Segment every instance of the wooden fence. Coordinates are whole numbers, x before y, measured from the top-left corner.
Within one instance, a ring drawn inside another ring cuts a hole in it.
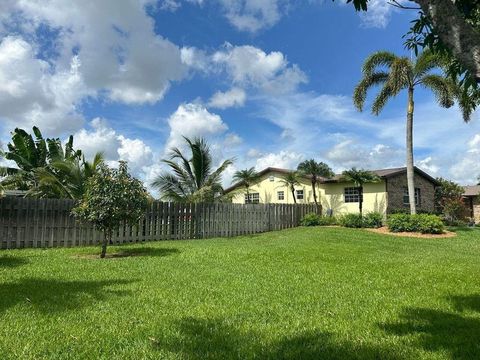
[[[135,226],[122,226],[114,233],[113,240],[114,244],[159,240],[194,239],[216,237],[229,237],[297,227],[304,214],[317,211],[315,205],[253,204],[193,204],[153,202],[148,208],[143,219]],[[0,198],[0,248],[29,248],[68,247],[98,244],[104,236],[89,224],[79,222],[70,214],[75,202],[71,200],[12,198]]]

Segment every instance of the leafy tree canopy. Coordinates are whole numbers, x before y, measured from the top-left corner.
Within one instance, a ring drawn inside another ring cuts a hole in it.
[[[124,223],[135,225],[141,219],[145,212],[148,198],[147,192],[141,181],[131,176],[128,172],[127,162],[120,161],[118,169],[110,168],[105,163],[100,164],[99,169],[88,181],[85,194],[79,203],[77,207],[73,209],[73,214],[79,219],[90,223],[104,232],[104,236],[102,247],[101,258],[105,257],[107,244],[111,241],[113,232],[117,228]]]

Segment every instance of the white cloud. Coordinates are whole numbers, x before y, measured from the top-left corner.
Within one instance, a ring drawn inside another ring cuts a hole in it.
[[[244,90],[236,87],[224,92],[217,92],[213,95],[209,101],[208,106],[215,108],[224,109],[232,107],[240,107],[244,105],[246,98],[246,94]]]
[[[304,159],[304,155],[300,153],[292,152],[283,150],[276,153],[272,153],[262,154],[256,161],[255,167],[258,171],[268,167],[273,167],[291,169],[295,169],[300,162]]]
[[[307,77],[303,71],[296,65],[290,65],[285,56],[280,52],[271,52],[267,54],[261,49],[251,46],[233,46],[227,43],[224,49],[213,54],[212,58],[213,62],[219,65],[224,66],[226,71],[233,83],[242,86],[249,86],[260,89],[268,93],[287,93],[296,90],[299,85],[307,82]]]
[[[12,123],[29,127],[33,122],[47,130],[67,131],[81,128],[83,120],[77,109],[80,102],[88,96],[106,96],[111,100],[128,104],[154,103],[162,99],[172,82],[184,79],[189,65],[183,63],[180,49],[173,43],[154,33],[153,20],[146,12],[147,1],[88,0],[80,2],[57,0],[46,1],[33,0],[2,3],[2,25],[12,26],[12,20],[19,35],[3,37],[0,47],[0,78],[3,85],[0,91],[0,116]],[[53,30],[47,43],[42,43],[35,33],[39,28]],[[45,61],[40,53],[42,46],[51,47],[50,56]],[[7,26],[1,26],[0,30],[6,31]]]
[[[218,135],[224,132],[228,129],[228,126],[224,123],[219,115],[211,113],[201,104],[189,103],[181,104],[173,114],[169,117],[168,122],[170,128],[170,132],[165,149],[167,151],[172,147],[182,147],[183,143],[184,143],[183,136],[190,138],[197,137],[206,137]]]
[[[225,136],[225,139],[223,143],[226,147],[236,146],[241,144],[243,143],[243,139],[237,134],[233,133],[230,133]]]
[[[91,130],[82,129],[74,134],[74,147],[82,150],[88,160],[92,158],[96,152],[103,152],[105,159],[111,163],[119,160],[123,160],[127,161],[130,168],[135,175],[143,177],[142,172],[146,171],[146,168],[153,163],[153,153],[151,148],[139,139],[132,139],[125,137],[109,126],[106,120],[99,118],[95,118],[90,123]]]
[[[223,14],[231,24],[238,30],[253,33],[269,28],[276,24],[288,11],[289,7],[295,3],[291,0],[183,0],[183,2],[190,3],[202,6],[207,2],[219,6]],[[160,9],[168,11],[176,11],[182,4],[182,0],[162,0],[160,3]]]
[[[471,137],[467,143],[467,147],[465,152],[461,152],[461,156],[456,156],[451,160],[451,164],[449,171],[451,178],[463,185],[470,184],[475,184],[479,181],[477,179],[480,175],[480,132]]]
[[[368,11],[359,13],[361,17],[363,26],[367,27],[378,28],[385,28],[390,21],[391,17],[398,9],[390,4],[385,0],[370,0],[368,3]],[[405,4],[409,2],[408,0],[397,0],[401,4]]]
[[[30,127],[36,125],[46,132],[54,130],[58,132],[75,129],[82,125],[83,117],[76,111],[76,104],[78,97],[86,96],[89,92],[84,88],[83,80],[79,72],[80,64],[77,57],[72,58],[68,68],[52,74],[50,65],[46,61],[36,58],[33,47],[20,37],[7,36],[0,42],[0,117],[5,118],[9,125],[14,126]]]
[[[404,154],[403,150],[383,144],[377,144],[372,147],[367,145],[364,145],[357,141],[352,139],[347,139],[338,143],[330,150],[326,152],[325,156],[331,163],[337,171],[339,171],[354,167],[369,169],[376,169],[400,166],[403,166],[404,162]]]
[[[223,5],[226,16],[233,26],[242,31],[255,32],[265,28],[268,28],[276,24],[287,10],[288,0],[216,0]]]

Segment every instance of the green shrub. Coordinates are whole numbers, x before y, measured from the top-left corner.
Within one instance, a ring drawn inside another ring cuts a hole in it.
[[[305,215],[301,221],[301,225],[304,226],[316,226],[320,225],[320,217],[318,214],[314,213],[309,213]]]
[[[338,224],[338,220],[336,217],[332,216],[322,216],[319,218],[320,222],[319,225],[322,226],[329,226],[336,225]]]
[[[339,222],[338,221],[335,217],[331,216],[321,216],[315,213],[307,213],[301,221],[301,225],[304,226],[326,226],[335,225]]]
[[[383,222],[383,215],[378,212],[370,212],[365,215],[363,219],[363,227],[368,228],[378,228],[382,226]]]
[[[363,226],[363,219],[361,215],[352,213],[351,214],[347,214],[343,215],[340,219],[340,225],[350,228],[362,228]]]
[[[417,232],[433,234],[441,234],[444,230],[444,225],[440,217],[435,215],[423,214],[409,215],[411,214],[390,214],[387,220],[387,225],[390,231],[395,232]]]
[[[441,218],[435,215],[419,214],[421,215],[415,215],[421,219],[419,220],[420,226],[420,232],[430,234],[440,234],[444,232],[444,224],[441,219]]]

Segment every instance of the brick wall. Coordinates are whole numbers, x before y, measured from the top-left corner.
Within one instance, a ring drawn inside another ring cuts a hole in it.
[[[403,200],[404,188],[407,187],[407,182],[406,173],[397,175],[387,178],[387,188],[388,198],[387,212],[392,212],[392,210],[405,209],[409,210],[409,205],[404,205]],[[432,212],[434,211],[434,193],[435,187],[433,183],[416,173],[414,179],[416,188],[420,188],[420,206],[417,206],[417,211],[420,210]]]

